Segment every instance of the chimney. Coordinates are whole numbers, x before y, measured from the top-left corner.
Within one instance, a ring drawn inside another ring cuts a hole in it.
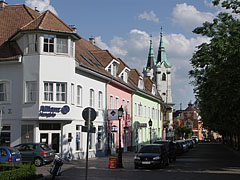
[[[4,6],[5,8],[8,4],[9,3],[5,2],[5,0],[0,0],[0,10],[4,9]]]
[[[68,25],[72,30],[73,28],[73,32],[77,32],[77,29],[75,25]]]
[[[89,43],[90,41],[92,45],[95,45],[95,38],[94,37],[90,37],[89,39]]]

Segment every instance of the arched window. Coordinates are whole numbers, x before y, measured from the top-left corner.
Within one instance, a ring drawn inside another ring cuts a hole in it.
[[[166,74],[164,72],[162,75],[162,81],[166,81]]]

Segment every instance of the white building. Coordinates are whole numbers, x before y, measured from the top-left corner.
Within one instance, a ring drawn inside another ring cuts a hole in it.
[[[86,154],[86,149],[87,133],[82,131],[81,127],[85,125],[85,121],[82,116],[83,109],[87,107],[93,107],[97,112],[97,117],[93,124],[96,128],[96,133],[91,133],[89,147],[89,157],[104,154],[105,150],[105,106],[106,76],[102,73],[97,72],[96,65],[91,69],[85,68],[85,64],[89,60],[87,55],[84,56],[84,47],[93,48],[97,48],[89,42],[81,37],[76,33],[74,28],[69,27],[56,16],[49,11],[42,13],[35,11],[24,5],[17,5],[9,6],[5,1],[0,1],[0,38],[0,115],[2,129],[1,145],[13,146],[20,143],[31,142],[44,142],[51,146],[56,152],[73,159],[83,158]]]

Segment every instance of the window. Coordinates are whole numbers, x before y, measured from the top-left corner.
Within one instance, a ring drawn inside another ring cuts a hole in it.
[[[130,114],[130,101],[127,101],[127,112],[125,113]]]
[[[37,85],[36,81],[27,81],[26,84],[26,102],[36,102],[36,97]]]
[[[70,45],[70,56],[73,57],[74,57],[74,42],[71,38]]]
[[[100,150],[103,148],[103,126],[98,126],[97,142],[97,149]]]
[[[126,108],[125,99],[122,100],[122,105],[124,112],[126,112]]]
[[[30,34],[26,37],[28,37],[28,48],[27,46],[28,50],[27,48],[27,53],[32,53],[37,52],[37,42],[38,38],[36,34]]]
[[[56,101],[63,102],[67,101],[66,100],[66,83],[56,83]]]
[[[82,106],[82,88],[79,84],[77,87],[77,104],[78,106]]]
[[[116,77],[117,73],[117,64],[115,63],[113,63],[113,71],[112,75]]]
[[[150,107],[148,107],[148,118],[150,118]]]
[[[24,124],[26,125],[21,125],[21,141],[22,143],[33,142],[34,132],[34,125],[28,124]]]
[[[152,119],[155,119],[155,110],[156,109],[152,108]]]
[[[162,75],[162,81],[166,81],[166,74],[164,72]]]
[[[103,108],[103,93],[100,91],[99,90],[98,97],[98,108],[101,109]]]
[[[135,116],[137,116],[137,103],[135,103]]]
[[[74,84],[72,82],[71,87],[71,104],[74,104]]]
[[[116,103],[115,101],[116,105],[116,109],[120,108],[119,107],[119,99],[120,98],[116,97]]]
[[[57,53],[63,53],[67,54],[68,52],[68,39],[65,37],[61,36],[57,36]]]
[[[0,133],[0,146],[3,146],[10,147],[11,137],[11,126],[7,125],[6,125],[2,127],[2,131]]]
[[[44,85],[44,100],[47,101],[53,101],[53,83],[47,82],[45,82]]]
[[[90,104],[89,102],[90,107],[94,107],[94,90],[92,89],[90,89]]]
[[[147,115],[146,109],[146,106],[144,106],[144,115],[145,119]]]
[[[9,86],[9,82],[5,81],[0,81],[0,103],[4,103],[9,102],[9,94],[10,90]]]
[[[121,79],[124,80],[124,73],[121,74]]]
[[[44,46],[43,51],[46,52],[54,52],[54,40],[55,36],[53,35],[49,35],[45,34],[44,37]]]
[[[110,95],[110,109],[113,109],[113,97],[114,96]]]
[[[81,133],[80,129],[81,131],[81,126],[80,125],[76,125],[76,151],[78,151],[82,150],[82,146],[81,141],[82,137],[81,139]]]
[[[112,68],[111,64],[108,68],[108,72],[111,73],[111,66]]]

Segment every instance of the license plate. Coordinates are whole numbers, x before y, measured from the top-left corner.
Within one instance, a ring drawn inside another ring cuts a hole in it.
[[[143,164],[150,164],[150,161],[145,161],[143,162],[141,163]]]
[[[20,161],[20,158],[17,158],[16,161]]]

